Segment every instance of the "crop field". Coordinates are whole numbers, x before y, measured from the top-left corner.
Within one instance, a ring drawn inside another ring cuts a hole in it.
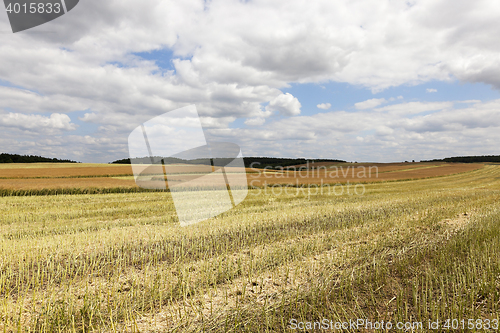
[[[255,186],[262,186],[278,184],[286,184],[298,186],[305,184],[330,184],[351,182],[354,183],[368,183],[380,181],[387,181],[411,179],[417,179],[442,176],[480,169],[483,165],[479,164],[415,163],[409,164],[401,163],[399,164],[351,164],[325,165],[310,167],[307,171],[299,169],[305,166],[298,166],[292,170],[259,172],[248,175],[249,184]]]
[[[0,195],[31,195],[53,193],[65,194],[84,193],[113,193],[136,192],[140,191],[134,180],[132,167],[128,165],[84,164],[58,164],[37,163],[33,164],[8,164],[0,165]],[[271,186],[276,184],[298,186],[313,184],[360,183],[366,183],[407,179],[417,179],[455,174],[483,168],[483,164],[415,163],[370,164],[363,163],[355,164],[342,163],[340,164],[318,163],[314,165],[300,165],[283,170],[266,170],[254,168],[247,168],[248,184],[253,187]],[[170,180],[179,182],[198,177],[200,172],[206,172],[206,167],[176,165],[169,168]],[[151,177],[162,175],[162,166],[154,167]]]
[[[454,173],[438,177],[363,184],[363,195],[347,191],[331,193],[312,188],[295,188],[286,192],[253,188],[245,201],[232,210],[203,222],[184,228],[179,226],[170,193],[159,192],[0,197],[0,330],[7,332],[293,332],[292,323],[321,321],[343,322],[359,319],[397,323],[422,323],[425,332],[429,321],[452,319],[467,325],[470,318],[491,325],[499,319],[500,291],[500,165],[457,165]],[[418,170],[435,170],[451,166],[436,166]],[[387,175],[401,172],[392,166]],[[343,331],[372,331],[348,328]]]

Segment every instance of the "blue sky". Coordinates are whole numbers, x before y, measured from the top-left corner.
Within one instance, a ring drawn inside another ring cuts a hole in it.
[[[347,111],[355,109],[354,104],[363,101],[374,98],[383,98],[388,99],[402,96],[404,101],[423,101],[431,102],[461,100],[476,100],[488,101],[500,98],[500,92],[494,89],[489,85],[482,83],[461,83],[457,80],[449,82],[442,82],[436,81],[414,86],[404,86],[392,87],[375,94],[368,88],[343,83],[309,84],[293,84],[291,88],[283,89],[283,92],[288,92],[298,98],[302,105],[303,114],[310,115],[323,111],[317,108],[317,105],[321,103],[329,103],[333,106],[328,110],[335,111],[343,110]],[[401,100],[396,100],[387,104],[393,104],[401,102]],[[428,92],[427,89],[433,89],[438,90],[435,92]]]
[[[176,58],[173,53],[173,50],[165,48],[142,52],[131,53],[134,56],[140,57],[145,60],[153,61],[158,67],[162,72],[169,71],[175,71],[175,67],[173,64],[172,60]]]
[[[495,0],[476,2],[440,0],[415,0],[410,3],[389,1],[355,3],[345,0],[321,0],[311,3],[295,0],[284,1],[189,0],[181,2],[170,0],[145,0],[144,10],[137,10],[136,2],[87,0],[59,19],[23,32],[0,34],[0,131],[0,151],[74,159],[85,162],[105,162],[128,157],[128,135],[133,129],[152,118],[189,105],[196,105],[207,139],[239,143],[245,156],[305,157],[384,162],[427,159],[450,156],[500,154],[500,75],[498,43],[500,8]],[[10,28],[6,12],[0,13],[0,31],[8,32]],[[456,9],[445,16],[441,14],[452,6]]]

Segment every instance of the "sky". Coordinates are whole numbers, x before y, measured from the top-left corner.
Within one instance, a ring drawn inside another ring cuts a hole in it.
[[[73,10],[51,22],[22,32],[12,33],[6,11],[0,8],[0,152],[64,158],[85,162],[105,163],[128,157],[128,136],[138,126],[157,116],[195,104],[207,135],[218,140],[239,144],[244,156],[328,158],[362,162],[389,162],[471,155],[500,155],[500,2],[493,0],[379,0],[272,0],[142,0],[82,0]]]

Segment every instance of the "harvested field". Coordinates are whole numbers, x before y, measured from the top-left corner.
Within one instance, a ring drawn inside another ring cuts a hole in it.
[[[91,178],[53,178],[31,179],[0,179],[0,189],[10,189],[21,190],[36,189],[34,190],[43,189],[76,188],[106,188],[123,187],[125,188],[136,187],[135,181],[132,179],[127,180],[123,179],[117,179],[109,177],[93,177]]]
[[[313,170],[300,170],[277,172],[263,172],[253,168],[254,174],[248,174],[249,184],[253,186],[261,186],[279,184],[287,184],[295,186],[303,184],[324,184],[345,183],[349,181],[350,183],[369,182],[390,181],[410,179],[417,179],[442,176],[476,170],[484,166],[480,164],[448,164],[444,163],[431,165],[430,164],[417,164],[412,168],[408,168],[408,165],[396,165],[374,164],[359,165],[357,164],[326,166],[322,166]]]
[[[247,169],[247,181],[250,186],[259,187],[278,184],[286,184],[294,186],[313,184],[360,183],[436,177],[476,170],[482,168],[484,164],[457,164],[402,163],[398,164],[347,164],[323,165],[314,170],[298,169],[291,171],[268,170],[258,169]],[[9,168],[0,168],[0,189],[17,190],[65,189],[75,188],[77,189],[96,188],[108,189],[112,188],[138,189],[134,179],[131,166],[117,166],[103,165],[83,166],[76,164],[72,167],[55,165],[51,166],[45,165],[25,167],[9,165]],[[168,167],[169,179],[177,184],[197,178],[207,171],[206,166],[191,166],[175,165]],[[163,166],[156,166],[148,171],[152,178],[162,176]],[[213,185],[213,176],[203,178],[200,185]],[[232,173],[230,168],[225,172]],[[186,170],[190,174],[185,174]]]
[[[500,165],[479,165],[477,170],[435,178],[365,184],[364,195],[322,193],[308,190],[290,193],[252,189],[244,202],[227,212],[198,224],[183,228],[179,226],[170,193],[143,193],[6,197],[0,198],[0,302],[2,308],[0,330],[7,332],[277,332],[297,332],[289,327],[294,319],[301,322],[327,319],[342,322],[362,318],[373,321],[425,323],[446,318],[498,320],[500,312],[498,286],[500,271]],[[407,331],[422,331],[417,326]]]
[[[444,163],[434,162],[424,162],[402,163],[342,163],[320,162],[314,162],[316,163],[302,164],[294,166],[289,166],[284,169],[292,168],[291,169],[309,168],[307,169],[325,167],[329,168],[334,167],[345,167],[343,168],[352,167],[366,167],[375,166],[379,168],[380,172],[384,172],[400,170],[429,167],[442,165]]]
[[[120,166],[101,164],[90,165],[70,164],[59,165],[55,164],[45,165],[42,163],[27,166],[25,165],[8,165],[8,167],[0,167],[0,179],[17,178],[60,178],[93,177],[129,175],[133,175],[131,165]]]

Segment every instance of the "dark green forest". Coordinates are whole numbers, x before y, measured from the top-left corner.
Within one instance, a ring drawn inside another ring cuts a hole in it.
[[[284,167],[315,162],[324,162],[343,163],[343,160],[331,159],[308,159],[300,158],[296,159],[284,158],[258,157],[244,157],[244,161],[245,167],[263,168],[268,167],[274,168],[277,167]],[[186,161],[181,159],[171,157],[163,159],[165,164],[177,163],[198,164],[207,164],[207,159],[199,159]],[[213,162],[215,166],[224,166],[231,162],[234,159],[226,158],[214,158]],[[143,164],[147,164],[151,163],[151,158],[149,157],[134,159],[134,163]],[[123,159],[112,162],[112,164],[131,164],[130,159]],[[161,163],[162,158],[158,156],[153,157],[153,159],[157,164]]]
[[[26,155],[10,154],[2,153],[0,156],[0,163],[79,163],[74,161],[68,160],[62,160],[55,158],[48,158],[39,156],[31,155]]]
[[[495,162],[500,162],[500,155],[487,155],[485,156],[467,156],[451,157],[440,159],[429,160],[423,161],[421,162],[441,162],[462,163],[474,163]]]

